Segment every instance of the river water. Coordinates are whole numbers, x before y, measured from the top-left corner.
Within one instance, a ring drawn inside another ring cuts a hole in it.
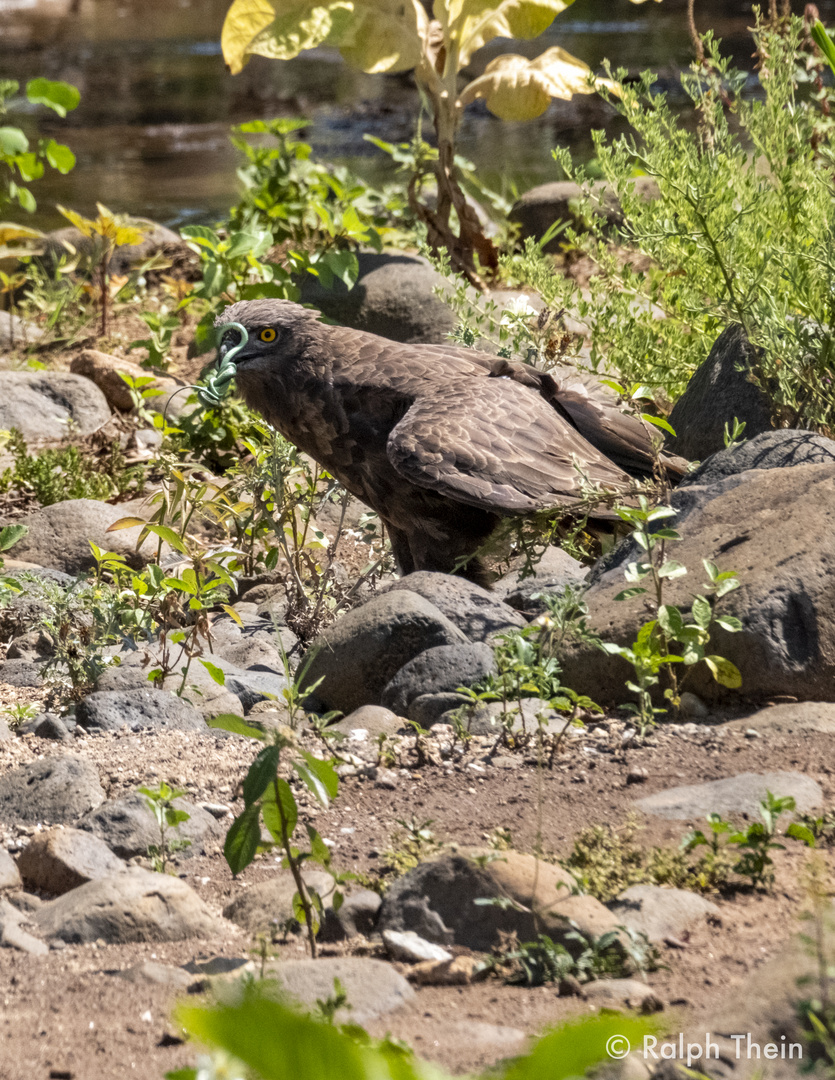
[[[229,124],[260,117],[305,116],[312,122],[303,135],[325,159],[348,164],[371,181],[392,176],[390,160],[361,138],[364,131],[389,141],[407,141],[411,134],[417,100],[410,76],[368,76],[349,70],[336,53],[321,48],[287,63],[254,58],[241,75],[231,77],[225,70],[219,46],[220,28],[230,0],[0,0],[0,76],[24,82],[37,74],[74,83],[83,95],[79,108],[62,122],[16,112],[13,119],[35,135],[38,128],[70,144],[79,162],[68,176],[49,175],[32,186],[39,201],[39,225],[64,223],[51,208],[57,200],[88,213],[96,202],[173,225],[221,217],[236,196],[235,155],[228,142]],[[663,86],[674,87],[676,72],[691,59],[682,0],[634,5],[625,0],[577,0],[537,42],[512,43],[511,49],[532,56],[557,43],[596,68],[604,58],[635,71],[650,68],[661,73]],[[590,127],[617,127],[609,108],[593,96],[553,104],[542,119],[528,124],[502,123],[478,103],[467,112],[461,135],[461,152],[476,164],[481,179],[508,194],[558,176],[550,152],[555,145],[566,145],[580,158],[590,154]],[[751,6],[743,0],[695,0],[699,29],[714,28],[740,66],[751,66]],[[474,71],[510,46],[495,41],[474,58]],[[835,0],[819,4],[824,18],[835,16]]]

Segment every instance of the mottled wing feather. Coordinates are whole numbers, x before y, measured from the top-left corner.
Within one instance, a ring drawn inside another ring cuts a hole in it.
[[[584,479],[574,464],[578,461],[590,482],[617,491],[629,485],[629,478],[596,450],[534,391],[501,379],[483,379],[450,386],[444,393],[415,403],[392,431],[387,444],[388,458],[398,473],[410,482],[466,504],[501,513],[524,513],[574,503],[580,497]]]

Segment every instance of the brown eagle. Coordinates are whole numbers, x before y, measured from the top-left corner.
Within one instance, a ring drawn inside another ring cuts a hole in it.
[[[631,485],[626,470],[639,474],[652,472],[650,441],[642,424],[589,393],[580,383],[564,391],[548,374],[463,347],[402,344],[368,333],[322,323],[318,314],[289,301],[262,299],[231,304],[217,319],[220,360],[242,337],[234,322],[245,326],[249,340],[235,356],[237,386],[246,402],[292,443],[317,461],[384,521],[401,574],[422,570],[457,572],[483,584],[486,575],[475,554],[504,517],[576,507],[585,481],[616,492]],[[671,472],[684,472],[686,463],[669,462]],[[604,508],[597,516],[612,517]]]

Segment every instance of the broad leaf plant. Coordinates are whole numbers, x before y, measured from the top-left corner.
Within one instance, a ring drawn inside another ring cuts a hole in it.
[[[517,54],[503,54],[488,63],[483,73],[461,87],[460,76],[478,50],[497,37],[531,39],[538,37],[574,0],[434,0],[431,17],[420,0],[234,0],[226,16],[221,40],[224,57],[233,75],[240,72],[252,54],[283,60],[292,59],[304,51],[323,45],[337,48],[349,65],[369,74],[413,71],[418,88],[432,111],[437,138],[437,155],[432,164],[438,195],[432,206],[419,198],[419,177],[413,177],[408,189],[411,209],[426,226],[431,248],[448,250],[453,268],[480,286],[479,268],[496,269],[497,253],[461,188],[455,165],[455,143],[464,108],[480,97],[498,118],[520,121],[534,119],[545,111],[552,98],[566,99],[595,91],[596,83],[587,65],[555,45],[532,60]]]

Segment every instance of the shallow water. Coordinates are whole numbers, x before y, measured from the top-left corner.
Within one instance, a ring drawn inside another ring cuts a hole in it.
[[[173,225],[221,216],[236,196],[235,155],[227,139],[229,124],[259,117],[303,115],[312,121],[304,136],[324,158],[349,164],[372,181],[392,175],[388,159],[361,138],[364,131],[390,141],[405,141],[411,134],[417,98],[409,76],[368,76],[349,70],[336,53],[321,49],[284,64],[256,58],[235,78],[225,71],[219,45],[220,28],[229,0],[5,0],[0,0],[0,76],[25,80],[39,74],[72,82],[82,91],[81,106],[64,121],[47,121],[42,130],[66,141],[78,155],[77,168],[66,177],[48,176],[33,185],[43,224],[64,223],[51,208],[57,200],[88,213],[96,202]],[[557,43],[595,67],[606,57],[634,71],[651,68],[660,72],[666,85],[691,58],[682,0],[634,5],[625,0],[577,0],[537,42],[515,42],[511,49],[532,56]],[[557,176],[550,150],[559,143],[581,158],[590,155],[590,127],[613,126],[612,111],[594,96],[552,105],[544,117],[530,124],[503,124],[478,104],[467,112],[461,135],[461,152],[475,163],[484,181],[509,193]],[[750,4],[734,0],[696,0],[699,28],[713,27],[741,66],[750,64]],[[494,42],[477,55],[478,67],[509,47],[507,42]],[[35,132],[36,116],[16,114],[15,119]],[[835,0],[820,4],[823,17],[835,15]]]

